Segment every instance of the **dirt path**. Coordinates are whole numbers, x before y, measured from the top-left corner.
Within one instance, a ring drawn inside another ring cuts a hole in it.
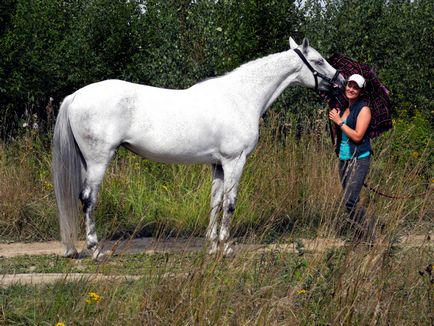
[[[107,275],[96,273],[66,273],[68,274],[60,273],[32,273],[24,274],[6,274],[0,276],[0,287],[6,287],[12,284],[25,284],[32,285],[52,283],[59,281],[63,281],[68,282],[84,280],[89,281],[125,281],[136,280],[140,278],[140,276],[126,275]]]
[[[198,251],[202,250],[205,243],[204,238],[197,238],[181,239],[175,238],[162,240],[153,238],[141,238],[132,240],[116,241],[103,241],[103,251],[108,250],[112,250],[114,254],[133,253],[148,253],[174,251],[187,252]],[[0,244],[0,257],[10,258],[21,255],[47,255],[51,254],[62,255],[63,249],[59,241],[49,241],[48,242],[18,243]],[[300,239],[300,242],[304,244],[304,249],[308,251],[318,251],[322,252],[334,248],[338,248],[345,245],[344,240],[329,238],[317,238],[315,239]],[[287,243],[283,244],[254,245],[236,244],[235,247],[236,251],[248,250],[271,250],[296,251],[296,247],[295,243]],[[434,244],[433,239],[429,239],[424,235],[414,235],[410,236],[405,236],[400,239],[400,245],[407,247],[414,247]],[[77,244],[77,248],[84,248],[84,242],[80,240]]]
[[[203,246],[204,242],[202,238],[160,240],[152,238],[139,238],[141,239],[136,239],[121,241],[106,241],[102,242],[103,246],[103,251],[110,250],[115,254],[132,253],[145,253],[162,252],[174,250],[179,251],[199,251]],[[49,242],[20,243],[0,244],[0,257],[4,257],[8,258],[23,255],[47,255],[51,254],[62,255],[64,249],[59,241],[47,241]],[[84,248],[85,244],[83,240],[77,243],[77,249]]]
[[[110,251],[114,254],[168,252],[172,251],[181,252],[193,252],[202,250],[205,242],[203,238],[177,239],[158,240],[153,238],[143,238],[123,241],[107,241],[103,242],[103,251]],[[69,281],[73,281],[85,278],[91,280],[119,280],[117,281],[136,279],[136,276],[115,276],[98,274],[76,273],[61,274],[61,273],[31,273],[27,274],[12,274],[0,275],[0,287],[5,287],[11,284],[19,283],[22,284],[36,284],[49,283],[61,280]],[[61,255],[63,250],[59,241],[49,241],[48,242],[22,243],[0,244],[0,257],[9,258],[15,257],[21,255],[46,255],[50,254]],[[345,242],[342,240],[329,238],[317,238],[315,239],[302,239],[298,242],[303,244],[303,249],[307,251],[323,252],[332,248],[337,248],[345,246]],[[245,244],[235,244],[235,252],[252,251],[273,251],[298,252],[300,247],[293,243],[287,243],[283,244],[269,244],[265,245]],[[426,236],[422,235],[414,235],[400,238],[400,245],[406,248],[410,248],[434,245],[434,241]],[[77,243],[78,248],[84,248],[84,242]]]

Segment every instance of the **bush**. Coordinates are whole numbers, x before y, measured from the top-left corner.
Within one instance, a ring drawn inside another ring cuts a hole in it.
[[[46,106],[51,97],[55,111],[65,96],[90,83],[111,78],[117,78],[159,87],[180,88],[188,87],[204,79],[225,73],[252,59],[288,49],[288,37],[292,36],[299,41],[306,35],[317,49],[326,56],[338,51],[372,66],[392,93],[392,101],[397,112],[407,103],[410,113],[420,112],[430,120],[433,101],[431,81],[430,57],[425,54],[434,52],[431,40],[433,19],[431,2],[427,0],[403,1],[370,0],[362,2],[307,0],[304,6],[297,6],[292,0],[278,1],[161,1],[151,0],[119,1],[99,0],[95,1],[9,0],[2,2],[0,37],[0,113],[1,137],[5,140],[15,136],[19,129],[19,121],[35,114],[44,122],[47,118]],[[297,117],[307,107],[311,107],[318,102],[318,97],[310,96],[306,90],[288,90],[274,107],[276,111],[289,112]]]

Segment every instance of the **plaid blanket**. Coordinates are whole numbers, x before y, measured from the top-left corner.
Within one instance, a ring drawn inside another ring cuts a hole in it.
[[[327,60],[334,68],[339,70],[344,77],[347,78],[351,75],[356,73],[362,75],[366,80],[366,84],[364,94],[364,99],[367,101],[372,113],[370,133],[370,137],[374,138],[378,136],[382,133],[392,128],[391,105],[389,95],[389,91],[378,79],[375,72],[367,65],[359,63],[339,53],[335,53]],[[340,107],[342,109],[348,108],[348,102],[345,97],[343,92],[336,92],[328,93],[322,92],[321,95],[327,102],[330,108]]]

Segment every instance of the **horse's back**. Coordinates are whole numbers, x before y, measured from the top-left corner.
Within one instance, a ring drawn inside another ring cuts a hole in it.
[[[209,162],[219,162],[222,155],[231,155],[242,150],[256,140],[255,130],[244,125],[246,120],[236,116],[237,112],[231,105],[230,99],[223,96],[214,83],[204,83],[185,90],[173,90],[153,87],[116,80],[109,80],[89,85],[77,91],[74,95],[69,114],[72,128],[80,147],[86,147],[92,152],[91,144],[107,146],[113,149],[123,144],[140,155],[160,162],[184,162],[188,163]]]
[[[118,80],[107,80],[88,85],[80,89],[74,93],[74,102],[76,102],[76,107],[81,108],[92,107],[93,110],[106,110],[112,108],[116,108],[117,111],[126,109],[144,95],[149,101],[175,96],[181,92],[180,90],[175,90],[160,88],[144,85]]]

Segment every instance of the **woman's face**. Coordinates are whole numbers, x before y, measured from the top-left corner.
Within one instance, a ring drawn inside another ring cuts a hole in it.
[[[357,83],[353,81],[349,81],[346,86],[345,89],[345,94],[348,99],[349,100],[353,100],[357,99],[360,95],[361,93],[361,89],[357,84]]]

